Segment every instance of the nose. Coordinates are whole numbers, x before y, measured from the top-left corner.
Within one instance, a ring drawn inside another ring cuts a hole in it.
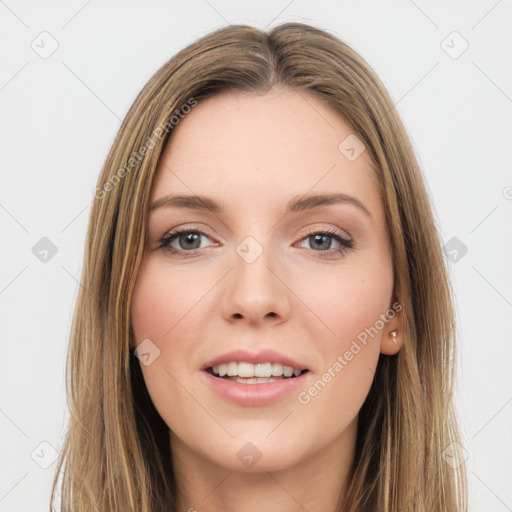
[[[233,259],[233,268],[226,277],[221,300],[221,313],[228,322],[246,322],[251,325],[256,326],[263,322],[281,323],[288,318],[290,311],[290,291],[286,284],[286,277],[282,275],[277,259],[273,257],[270,250],[265,250],[254,241],[249,240],[246,246],[242,244],[238,247]],[[261,249],[263,251],[257,255]]]

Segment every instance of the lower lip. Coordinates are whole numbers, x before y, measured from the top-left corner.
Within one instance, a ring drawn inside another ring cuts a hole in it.
[[[306,372],[295,378],[279,379],[273,382],[257,384],[241,384],[231,380],[215,377],[207,371],[201,371],[208,385],[216,392],[231,402],[243,406],[250,406],[255,407],[268,405],[273,403],[303,386],[310,373]]]

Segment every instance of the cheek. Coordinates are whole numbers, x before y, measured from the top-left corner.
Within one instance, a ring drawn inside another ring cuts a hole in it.
[[[367,266],[363,267],[347,266],[334,273],[323,276],[316,275],[313,284],[310,279],[302,281],[302,286],[296,288],[298,294],[309,307],[310,311],[316,313],[317,318],[316,323],[321,331],[321,338],[326,342],[328,346],[338,350],[343,348],[349,341],[359,337],[364,340],[364,333],[373,326],[377,325],[379,332],[382,328],[381,315],[385,313],[389,307],[392,290],[392,271],[384,267]],[[372,335],[376,332],[372,329]]]
[[[167,344],[186,325],[190,326],[190,319],[194,317],[193,304],[198,301],[201,295],[200,290],[193,287],[188,279],[178,272],[172,273],[150,259],[141,269],[138,276],[133,295],[131,309],[132,324],[135,335],[136,344],[147,338],[154,340],[159,345]]]
[[[318,288],[308,294],[313,311],[318,311],[322,322],[322,335],[316,337],[318,350],[322,355],[322,367],[317,370],[314,383],[298,397],[298,402],[306,409],[305,414],[310,417],[323,418],[325,427],[336,429],[347,424],[358,412],[371,386],[380,354],[380,342],[384,325],[391,317],[386,315],[392,291],[392,270],[385,266],[368,265],[363,267],[346,267],[328,279],[315,282],[321,286],[322,294]]]
[[[179,280],[172,279],[163,271],[151,262],[146,263],[139,273],[132,298],[131,309],[132,326],[135,339],[135,346],[140,346],[149,350],[143,350],[150,353],[149,364],[145,364],[144,359],[140,359],[141,369],[149,392],[157,409],[161,397],[172,388],[176,382],[170,375],[176,375],[176,371],[184,371],[186,367],[186,348],[189,343],[179,343],[179,340],[185,340],[187,328],[191,327],[189,323],[191,315],[186,315],[190,307],[182,299],[184,294],[178,294],[174,291],[180,287]]]
[[[172,299],[172,294],[165,294],[165,287],[162,282],[158,282],[148,271],[143,271],[139,274],[134,291],[131,308],[131,315],[136,344],[140,343],[143,339],[148,338],[153,339],[158,337],[158,327],[162,325],[162,321],[173,308]]]
[[[153,403],[159,414],[170,427],[175,427],[176,420],[179,416],[174,412],[186,410],[188,403],[188,395],[184,393],[179,383],[183,382],[188,370],[189,354],[191,345],[188,340],[193,334],[195,320],[192,307],[190,293],[177,293],[181,286],[187,286],[185,278],[172,274],[150,260],[140,270],[134,290],[131,305],[131,317],[136,346],[144,342],[150,347],[151,361],[147,364],[140,360],[141,369],[146,386]],[[151,344],[147,344],[147,339],[151,340]]]

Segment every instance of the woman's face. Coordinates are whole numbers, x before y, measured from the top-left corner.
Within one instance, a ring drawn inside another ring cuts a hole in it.
[[[145,257],[138,277],[131,306],[135,341],[145,382],[155,407],[171,430],[171,448],[233,471],[270,471],[292,467],[319,453],[339,453],[354,444],[358,413],[370,388],[380,353],[395,354],[400,348],[400,315],[393,299],[393,271],[383,206],[371,169],[370,155],[349,125],[316,98],[307,93],[278,88],[264,95],[226,93],[199,102],[177,125],[159,163],[151,195],[151,208]],[[304,371],[297,377],[284,379],[290,365]],[[338,200],[310,199],[339,193]],[[228,379],[212,375],[212,371],[231,374]],[[167,246],[161,247],[161,239],[170,234]],[[389,332],[398,328],[398,336],[395,342]]]

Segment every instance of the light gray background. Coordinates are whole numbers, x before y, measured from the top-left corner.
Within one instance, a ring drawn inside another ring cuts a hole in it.
[[[1,247],[0,280],[1,347],[0,368],[0,512],[47,511],[54,466],[52,447],[59,451],[66,421],[64,363],[81,266],[86,225],[97,177],[123,116],[146,81],[173,54],[207,32],[227,24],[244,23],[265,27],[287,21],[303,21],[329,30],[353,46],[371,64],[391,93],[415,146],[439,220],[443,244],[455,237],[468,248],[450,267],[456,295],[459,359],[456,402],[468,461],[471,511],[499,512],[512,511],[512,379],[511,375],[512,251],[512,5],[510,1],[453,2],[400,0],[383,2],[314,0],[237,2],[226,0],[195,0],[190,2],[138,1],[91,1],[47,2],[0,0],[0,131],[1,151],[0,225]],[[57,254],[42,263],[31,250],[42,237],[47,237],[57,246]],[[47,57],[53,38],[58,49]]]

